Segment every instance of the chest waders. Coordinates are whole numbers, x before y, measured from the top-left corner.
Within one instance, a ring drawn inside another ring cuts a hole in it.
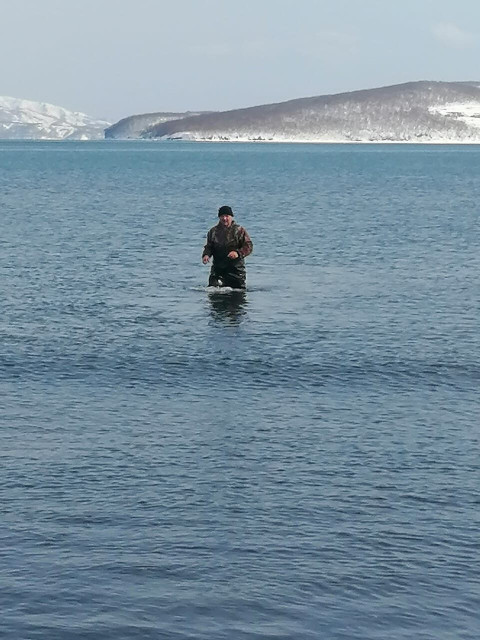
[[[212,239],[213,253],[213,262],[209,278],[209,286],[225,286],[237,289],[246,289],[246,272],[244,259],[240,257],[234,259],[228,258],[228,254],[232,251],[238,251],[240,247],[240,242],[238,236],[238,225],[234,225],[223,232],[217,228]]]

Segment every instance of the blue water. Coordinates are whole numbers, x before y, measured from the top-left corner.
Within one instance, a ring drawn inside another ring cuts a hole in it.
[[[480,638],[480,460],[479,455],[480,147],[153,143],[155,142],[0,143],[0,341],[0,633],[2,640],[112,639],[223,640],[285,639],[452,640]],[[207,293],[208,268],[199,261],[205,236],[221,204],[230,204],[254,241],[254,253],[247,259],[247,295]]]

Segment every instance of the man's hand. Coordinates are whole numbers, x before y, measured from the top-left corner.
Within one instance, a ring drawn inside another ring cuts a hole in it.
[[[203,264],[207,264],[210,260],[210,256],[206,255],[204,255],[202,259]]]
[[[239,257],[239,255],[237,251],[232,251],[228,253],[228,258],[233,259],[235,259]]]

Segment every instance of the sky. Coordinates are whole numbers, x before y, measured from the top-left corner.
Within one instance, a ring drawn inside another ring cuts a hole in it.
[[[227,110],[300,98],[371,88],[417,80],[480,81],[480,4],[479,0],[230,0],[0,0],[0,95],[51,103],[113,122],[129,115],[161,111]]]

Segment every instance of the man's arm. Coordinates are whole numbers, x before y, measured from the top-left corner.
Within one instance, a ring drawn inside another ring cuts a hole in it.
[[[239,257],[244,258],[251,254],[253,250],[253,244],[249,235],[247,231],[242,226],[239,235],[239,247],[237,251]]]
[[[210,230],[207,234],[206,244],[205,245],[202,254],[202,261],[205,265],[209,261],[211,257],[213,252],[212,241],[211,233]]]

